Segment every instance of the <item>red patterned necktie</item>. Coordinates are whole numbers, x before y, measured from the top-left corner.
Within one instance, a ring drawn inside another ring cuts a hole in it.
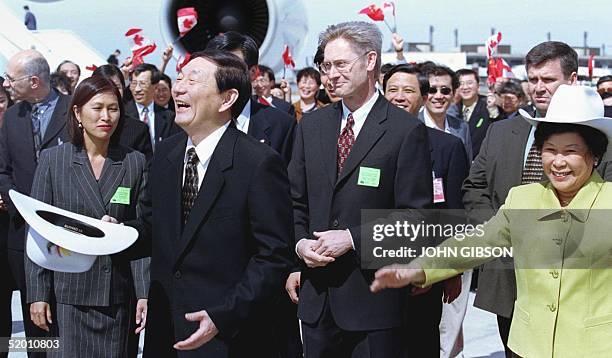
[[[146,107],[144,107],[142,111],[143,113],[143,122],[148,125],[149,120],[148,113],[148,108]]]
[[[354,122],[353,115],[349,114],[347,118],[347,122],[340,135],[338,139],[338,156],[337,160],[338,168],[338,174],[340,174],[344,166],[346,160],[348,156],[355,141],[355,138],[353,130]]]

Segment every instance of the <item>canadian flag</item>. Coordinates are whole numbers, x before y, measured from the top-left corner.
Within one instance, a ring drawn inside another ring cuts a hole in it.
[[[195,27],[198,21],[198,14],[194,7],[185,7],[187,8],[182,8],[177,11],[177,21],[179,33],[181,37],[186,34]]]
[[[282,54],[282,57],[285,67],[288,67],[295,68],[295,64],[289,49],[289,47],[290,46],[286,45],[284,46],[284,50]]]
[[[185,53],[185,54],[179,57],[177,61],[176,68],[177,73],[181,71],[184,66],[189,62],[191,58],[191,54],[188,52]]]
[[[155,43],[149,39],[143,36],[142,29],[138,28],[131,28],[125,33],[125,37],[129,39],[132,55],[132,61],[133,65],[138,65],[144,62],[143,57],[155,51],[156,47]]]
[[[383,10],[376,5],[374,4],[373,4],[369,6],[365,8],[364,8],[357,13],[362,14],[368,15],[367,16],[371,19],[375,21],[383,21],[385,20],[385,16]]]
[[[487,53],[487,58],[491,58],[492,57],[496,54],[497,48],[502,39],[502,34],[503,33],[499,32],[495,35],[493,35],[487,39],[486,43]]]
[[[385,15],[390,13],[393,16],[395,16],[395,6],[394,2],[390,1],[392,2],[383,2],[382,5],[382,10]]]

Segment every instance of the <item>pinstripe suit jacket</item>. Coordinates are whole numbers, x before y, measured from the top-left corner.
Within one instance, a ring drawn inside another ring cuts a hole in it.
[[[67,210],[95,218],[110,215],[119,221],[138,228],[146,186],[146,173],[145,158],[143,154],[123,146],[111,146],[100,179],[96,181],[86,152],[69,143],[43,151],[33,181],[31,197]],[[82,273],[71,273],[55,272],[41,268],[26,257],[25,261],[27,296],[28,302],[44,301],[48,303],[54,290],[56,302],[65,304],[95,306],[103,306],[127,302],[133,284],[137,291],[148,288],[148,273],[133,277],[130,268],[130,261],[118,254],[110,256],[99,256],[89,271]],[[119,186],[131,189],[129,205],[111,204],[110,200]]]

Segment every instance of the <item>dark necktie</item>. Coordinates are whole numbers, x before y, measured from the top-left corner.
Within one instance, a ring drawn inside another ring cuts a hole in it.
[[[41,115],[39,106],[36,104],[32,106],[31,116],[32,126],[32,131],[34,142],[34,146],[36,157],[38,159],[40,151],[42,141],[41,124]]]
[[[149,111],[147,107],[144,107],[142,111],[143,113],[143,122],[148,125],[149,124],[149,120],[148,113]]]
[[[349,114],[347,118],[347,122],[340,135],[338,139],[338,156],[337,160],[338,168],[338,174],[340,174],[344,166],[346,160],[350,152],[355,141],[355,138],[353,130],[354,122],[353,115]]]
[[[531,147],[528,153],[524,168],[522,173],[521,184],[528,184],[540,182],[542,180],[543,168],[541,158],[541,153],[536,147],[535,142]]]
[[[190,148],[187,152],[187,162],[185,166],[184,177],[184,182],[182,190],[182,210],[183,224],[186,224],[189,215],[199,191],[198,184],[198,178],[197,165],[199,160],[196,153],[195,148]]]
[[[470,118],[470,109],[469,107],[465,107],[463,111],[463,117],[464,121],[469,122]]]

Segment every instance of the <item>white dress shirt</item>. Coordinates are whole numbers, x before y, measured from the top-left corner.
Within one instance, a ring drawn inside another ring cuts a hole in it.
[[[229,126],[230,120],[226,124],[219,128],[209,135],[196,146],[195,146],[190,137],[188,137],[184,158],[183,169],[183,177],[182,182],[184,186],[185,174],[185,167],[188,159],[187,152],[190,148],[195,148],[198,159],[197,169],[198,177],[198,191],[201,186],[213,153],[221,138]]]
[[[425,110],[424,108],[424,123],[427,127],[439,130],[441,130],[434,121],[429,114],[429,113],[426,108]],[[444,124],[444,129],[443,131],[449,134],[451,134],[449,126],[448,127],[448,122],[445,117]]]
[[[241,113],[236,120],[236,128],[246,134],[248,134],[248,130],[250,122],[251,104],[251,100],[249,99],[242,111]]]
[[[151,141],[153,148],[155,147],[155,121],[154,102],[151,102],[146,108],[148,109],[148,121],[147,125],[149,126],[149,130]],[[135,102],[139,116],[140,121],[144,122],[144,113],[143,109],[146,107],[141,104]]]
[[[365,103],[359,108],[352,113],[354,121],[353,131],[354,133],[355,139],[357,139],[359,133],[366,119],[375,103],[380,95],[378,91],[375,91],[373,96]],[[347,120],[348,116],[351,112],[342,100],[342,117],[340,129],[340,134],[346,125]]]

